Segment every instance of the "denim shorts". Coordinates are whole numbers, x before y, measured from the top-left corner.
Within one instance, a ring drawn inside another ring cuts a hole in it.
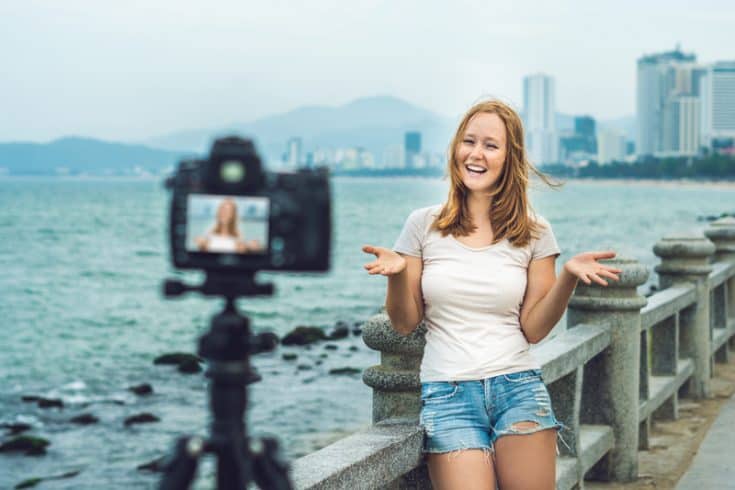
[[[421,407],[420,422],[425,430],[424,452],[441,453],[464,449],[485,449],[494,451],[494,441],[505,435],[527,434],[552,428],[558,430],[564,426],[557,421],[552,410],[550,396],[542,380],[539,368],[492,377],[482,380],[439,382],[426,382],[421,384]],[[513,425],[520,422],[534,422],[538,425],[530,429],[513,429]]]

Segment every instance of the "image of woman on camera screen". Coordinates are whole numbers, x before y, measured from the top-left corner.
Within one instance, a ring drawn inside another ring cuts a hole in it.
[[[538,361],[528,348],[546,337],[562,316],[578,281],[607,285],[607,280],[618,280],[621,271],[598,261],[615,257],[614,251],[580,253],[565,262],[557,278],[555,262],[560,252],[550,223],[532,210],[528,195],[529,173],[534,173],[548,185],[555,185],[527,160],[522,123],[517,113],[503,102],[492,100],[475,104],[464,116],[455,133],[448,154],[449,195],[444,203],[412,211],[392,249],[367,244],[362,250],[376,257],[364,266],[369,274],[387,276],[386,311],[396,332],[409,336],[423,320],[426,329],[424,354],[420,368],[421,396],[420,424],[425,428],[424,449],[433,486],[442,489],[492,489],[499,488],[554,489],[557,436],[563,425],[556,419]]]
[[[208,252],[241,253],[248,253],[259,252],[263,250],[263,246],[256,240],[246,240],[239,229],[237,205],[233,199],[229,198],[224,198],[218,206],[215,219],[215,223],[211,229],[203,236],[196,237],[195,241],[199,251]]]

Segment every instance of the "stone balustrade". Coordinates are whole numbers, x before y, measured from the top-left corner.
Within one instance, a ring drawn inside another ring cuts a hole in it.
[[[662,260],[656,268],[660,290],[646,299],[637,292],[650,272],[635,260],[615,259],[609,262],[622,270],[621,280],[606,287],[579,284],[569,303],[566,330],[532,348],[552,397],[557,418],[566,425],[557,465],[557,489],[583,488],[585,479],[626,482],[638,476],[638,449],[647,449],[651,420],[677,418],[679,397],[703,398],[709,396],[714,362],[728,362],[735,345],[735,219],[726,218],[713,222],[703,234],[680,234],[667,236],[654,245],[654,253]],[[431,489],[421,449],[424,431],[418,423],[420,407],[419,367],[424,345],[424,327],[404,338],[394,331],[387,316],[381,312],[366,323],[363,335],[366,345],[380,352],[381,363],[364,371],[363,381],[373,389],[373,426],[293,462],[292,476],[297,489]]]

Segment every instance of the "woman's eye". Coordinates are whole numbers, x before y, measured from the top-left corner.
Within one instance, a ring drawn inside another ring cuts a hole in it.
[[[468,144],[474,144],[473,140],[468,139],[464,139],[463,142],[463,143]]]
[[[496,145],[492,144],[487,144],[486,147],[488,149],[496,149],[497,147]]]

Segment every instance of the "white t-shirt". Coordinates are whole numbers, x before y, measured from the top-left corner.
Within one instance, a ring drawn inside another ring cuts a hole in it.
[[[237,238],[232,236],[221,234],[209,233],[207,236],[207,252],[236,252],[237,246]]]
[[[532,260],[559,254],[559,249],[549,223],[539,215],[534,216],[541,227],[538,238],[533,238],[526,247],[515,247],[506,239],[490,246],[475,248],[464,245],[451,235],[444,237],[430,226],[443,206],[438,205],[416,210],[410,214],[393,248],[398,253],[422,258],[423,267],[421,282],[424,305],[424,320],[427,328],[425,349],[420,371],[421,382],[476,380],[540,367],[529,353],[529,345],[520,327],[520,311],[527,284],[527,267]]]

